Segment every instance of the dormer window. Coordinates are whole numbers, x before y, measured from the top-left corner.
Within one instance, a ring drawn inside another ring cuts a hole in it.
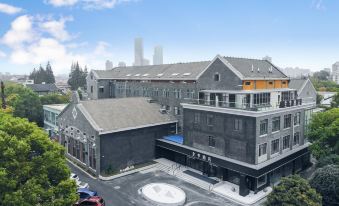
[[[219,73],[215,73],[214,76],[214,81],[220,81],[220,74]]]

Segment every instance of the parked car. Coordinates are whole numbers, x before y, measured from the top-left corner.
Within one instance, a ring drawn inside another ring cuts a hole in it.
[[[77,187],[78,189],[87,188],[88,189],[89,188],[89,184],[84,182],[78,181],[76,181]]]
[[[105,206],[105,202],[102,197],[97,196],[93,196],[89,198],[79,202],[80,203],[75,204],[75,206]]]
[[[92,191],[86,188],[79,188],[77,191],[78,195],[79,193],[80,199],[81,200],[87,199],[93,196],[97,196],[98,195],[96,191]]]
[[[77,181],[79,181],[79,179],[78,175],[77,175],[73,173],[71,173],[70,178],[71,179]]]

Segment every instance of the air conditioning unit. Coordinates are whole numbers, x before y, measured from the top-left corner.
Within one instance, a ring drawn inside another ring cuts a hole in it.
[[[162,114],[166,114],[167,113],[166,109],[161,109],[163,108],[159,109],[159,112]]]

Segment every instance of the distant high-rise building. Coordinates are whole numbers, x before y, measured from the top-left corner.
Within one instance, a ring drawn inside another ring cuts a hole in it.
[[[118,66],[121,67],[126,67],[126,63],[122,61],[118,63]]]
[[[109,70],[113,69],[113,65],[112,61],[107,60],[105,64],[106,68],[106,70]]]
[[[331,75],[331,69],[329,68],[324,68],[323,70],[327,72]]]
[[[272,57],[268,56],[266,56],[262,58],[262,60],[266,60],[272,63]]]
[[[288,76],[294,78],[298,78],[308,76],[311,74],[311,70],[309,69],[304,69],[297,67],[294,68],[290,67],[286,67],[288,68],[280,69]]]
[[[136,66],[142,66],[144,62],[143,49],[143,39],[141,38],[136,38],[134,42],[134,50],[135,54],[133,55],[135,55],[134,64]]]
[[[153,65],[159,65],[163,64],[163,50],[162,46],[157,46],[154,48],[153,61]]]
[[[339,62],[337,62],[333,64],[332,67],[332,80],[338,84],[339,84]]]

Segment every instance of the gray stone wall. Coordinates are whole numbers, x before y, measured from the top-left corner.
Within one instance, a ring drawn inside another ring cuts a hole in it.
[[[101,154],[100,167],[101,173],[105,173],[108,169],[119,172],[119,170],[124,169],[128,166],[144,163],[153,160],[155,157],[155,139],[161,138],[170,134],[175,130],[175,123],[157,126],[138,129],[115,133],[100,135],[100,148]]]
[[[221,113],[184,109],[184,137],[185,145],[221,155],[245,162],[254,164],[255,160],[255,124],[256,118]],[[209,136],[215,137],[216,142],[215,147],[209,146]],[[237,132],[235,129],[235,118],[241,122],[241,128]],[[209,115],[213,116],[213,121],[212,126],[207,126],[207,116]],[[195,113],[199,113],[200,117],[200,121],[197,123],[194,122],[194,117]]]

